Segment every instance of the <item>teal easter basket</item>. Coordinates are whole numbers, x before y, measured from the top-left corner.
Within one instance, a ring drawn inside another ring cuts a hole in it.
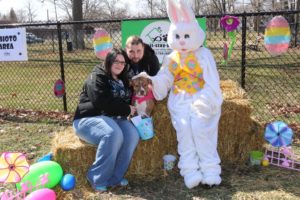
[[[140,136],[142,140],[146,140],[151,139],[154,135],[153,125],[153,121],[152,118],[143,118],[140,122],[136,127]]]

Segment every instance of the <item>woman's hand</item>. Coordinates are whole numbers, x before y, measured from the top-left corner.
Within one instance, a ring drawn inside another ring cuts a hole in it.
[[[134,116],[136,112],[136,108],[134,106],[130,105],[129,104],[130,108],[130,115],[128,116]]]

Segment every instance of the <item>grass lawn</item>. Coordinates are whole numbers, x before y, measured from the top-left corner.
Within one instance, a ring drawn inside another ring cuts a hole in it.
[[[110,199],[114,200],[125,199],[132,199],[136,200],[145,199],[188,199],[192,200],[197,199],[268,199],[288,199],[295,200],[300,198],[300,172],[285,169],[271,166],[267,167],[253,166],[245,165],[241,166],[222,166],[222,175],[223,181],[220,186],[209,188],[203,186],[199,186],[189,191],[185,186],[177,168],[168,174],[168,176],[150,180],[141,178],[136,180],[130,180],[130,186],[126,188],[117,188],[106,193],[102,194],[95,193],[91,188],[83,188],[78,186],[74,190],[64,193],[64,197],[58,192],[62,191],[58,185],[55,190],[61,199],[94,199]],[[51,141],[55,132],[64,130],[70,124],[64,124],[48,121],[33,121],[22,118],[0,119],[0,132],[1,136],[0,145],[0,152],[8,151],[21,152],[25,153],[30,163],[34,163],[42,156],[48,153],[51,147]],[[300,143],[298,139],[292,144],[300,160]],[[0,192],[6,189],[14,189],[13,184],[0,185]],[[68,169],[64,169],[66,173]]]

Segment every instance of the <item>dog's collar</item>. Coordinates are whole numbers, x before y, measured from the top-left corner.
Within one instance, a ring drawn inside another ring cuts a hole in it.
[[[135,95],[132,96],[132,101],[133,103],[136,99],[139,104],[143,102],[144,101],[154,99],[154,97],[153,93],[151,89],[149,89],[147,95],[142,97],[138,97]]]

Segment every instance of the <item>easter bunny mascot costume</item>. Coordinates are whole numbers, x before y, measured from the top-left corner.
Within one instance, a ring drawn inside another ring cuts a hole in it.
[[[156,76],[148,77],[152,80],[153,86],[153,92],[156,99],[161,100],[167,96],[170,89],[168,101],[168,109],[171,115],[172,123],[176,131],[178,144],[178,152],[180,156],[178,166],[181,174],[184,178],[185,185],[189,188],[197,187],[200,183],[210,185],[219,185],[221,181],[220,173],[221,175],[220,159],[217,150],[218,124],[221,113],[222,95],[219,82],[219,77],[214,59],[212,53],[206,48],[202,46],[205,38],[205,34],[198,24],[192,9],[188,6],[184,0],[167,0],[167,10],[171,23],[168,34],[168,43],[173,50],[169,55],[165,57],[162,67]],[[143,71],[139,76],[147,76]]]

